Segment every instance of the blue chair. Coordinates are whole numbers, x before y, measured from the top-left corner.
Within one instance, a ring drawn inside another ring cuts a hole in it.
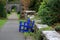
[[[27,21],[27,27],[30,33],[31,32],[35,29],[33,29],[35,24],[35,21],[29,21],[31,20]]]
[[[33,30],[34,25],[35,21],[32,21],[28,18],[27,22],[24,22],[20,21],[19,28],[19,32],[32,32]]]
[[[24,22],[24,32],[32,32],[28,29],[30,29],[30,25],[29,27],[28,22]]]
[[[31,21],[29,17],[27,21],[29,24]]]
[[[24,32],[24,25],[22,21],[20,21],[19,28],[19,32]]]
[[[24,22],[24,32],[28,32],[28,26],[27,22]]]

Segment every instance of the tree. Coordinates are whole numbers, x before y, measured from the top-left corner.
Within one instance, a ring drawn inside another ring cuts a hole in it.
[[[5,1],[1,0],[3,1],[0,1],[0,18],[6,18],[6,14],[5,7]]]

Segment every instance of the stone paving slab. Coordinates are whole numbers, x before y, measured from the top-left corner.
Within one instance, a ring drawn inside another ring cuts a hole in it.
[[[43,28],[49,27],[47,26],[49,25],[40,24],[36,24],[36,26],[38,29]]]
[[[42,33],[46,36],[47,40],[60,40],[60,34],[55,31],[42,31]]]
[[[41,23],[41,20],[35,20],[36,23]]]
[[[9,20],[14,19],[14,20],[18,19],[17,14],[16,12],[12,12],[10,16],[8,18]]]

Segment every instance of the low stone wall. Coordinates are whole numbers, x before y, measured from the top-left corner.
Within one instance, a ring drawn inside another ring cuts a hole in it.
[[[60,40],[60,34],[55,31],[42,31],[43,36],[43,40]]]

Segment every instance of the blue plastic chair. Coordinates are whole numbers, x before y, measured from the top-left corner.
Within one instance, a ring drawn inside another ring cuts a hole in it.
[[[27,23],[29,24],[31,22],[30,18],[28,18]]]
[[[20,21],[19,28],[19,32],[24,32],[24,28],[23,30],[24,26],[24,25],[22,21]]]
[[[29,26],[28,22],[24,22],[24,32],[32,32],[28,29],[32,29],[30,27],[32,26]]]
[[[28,28],[28,23],[26,22],[24,22],[24,32],[28,32],[29,31]]]
[[[24,22],[24,24],[21,20],[20,22],[19,27],[19,32],[32,32],[33,30],[34,25],[35,21],[32,21],[28,18],[27,22]],[[29,31],[29,29],[30,29],[30,30]]]

